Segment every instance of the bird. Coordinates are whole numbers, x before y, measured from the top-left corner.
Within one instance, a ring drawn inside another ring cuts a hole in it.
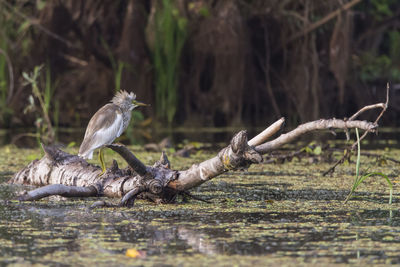
[[[132,110],[140,106],[149,106],[136,100],[136,95],[132,92],[129,93],[124,90],[119,90],[112,99],[111,102],[100,108],[91,118],[86,129],[84,138],[80,146],[78,154],[81,157],[85,159],[92,159],[94,150],[100,148],[99,153],[99,158],[101,165],[102,171],[100,175],[104,174],[106,169],[104,161],[103,148],[108,145],[112,144],[114,140],[120,136],[125,131],[129,124]]]

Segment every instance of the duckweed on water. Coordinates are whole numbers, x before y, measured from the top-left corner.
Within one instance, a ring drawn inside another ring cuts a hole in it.
[[[194,195],[212,201],[212,205],[193,200],[185,203],[158,205],[138,200],[133,208],[108,208],[92,210],[87,209],[96,199],[66,200],[49,199],[28,203],[22,203],[8,200],[27,187],[5,184],[14,173],[30,162],[32,155],[41,155],[39,150],[24,150],[9,146],[0,148],[0,166],[0,259],[1,264],[12,263],[18,265],[38,264],[55,265],[68,264],[72,265],[127,266],[134,264],[147,266],[160,265],[227,265],[296,265],[344,263],[359,264],[375,264],[400,263],[400,214],[398,206],[398,183],[394,183],[393,205],[388,205],[388,188],[381,179],[371,179],[361,184],[348,204],[343,203],[353,183],[354,164],[339,166],[333,175],[324,178],[319,174],[329,167],[330,163],[310,163],[306,160],[295,160],[281,164],[262,164],[252,166],[248,171],[227,173],[193,190]],[[387,174],[394,181],[399,180],[400,172],[397,165],[387,162],[380,166],[374,158],[361,157],[362,164]],[[182,169],[214,155],[209,152],[205,152],[189,159],[170,157],[173,168]],[[151,164],[159,158],[159,154],[139,151],[134,147],[135,154],[147,164]],[[125,255],[127,250],[132,248],[146,252],[146,259],[129,258]],[[106,153],[107,167],[115,157],[123,168],[127,165],[112,150]],[[370,151],[399,159],[400,150],[392,149],[388,151]],[[76,148],[68,148],[69,152],[76,153]]]

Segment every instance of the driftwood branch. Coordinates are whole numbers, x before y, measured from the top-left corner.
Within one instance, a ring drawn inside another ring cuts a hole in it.
[[[303,124],[299,126],[295,129],[285,134],[283,134],[274,140],[263,144],[256,147],[256,151],[262,154],[264,154],[275,149],[276,149],[285,144],[291,142],[296,139],[303,134],[317,130],[330,129],[336,128],[337,129],[344,129],[357,128],[362,129],[366,131],[374,131],[378,126],[377,124],[365,121],[347,121],[335,119],[330,119],[328,120],[322,119],[320,120],[314,121]]]
[[[252,146],[256,146],[261,144],[267,140],[273,135],[281,129],[283,124],[284,124],[285,120],[286,119],[282,118],[280,119],[261,132],[261,133],[254,137],[249,141],[248,140],[248,145]]]
[[[46,155],[41,159],[34,161],[13,176],[9,183],[34,185],[42,187],[21,196],[19,200],[35,200],[52,195],[60,195],[70,197],[105,196],[112,198],[122,198],[120,205],[132,206],[137,197],[144,198],[159,203],[173,202],[178,194],[183,194],[187,191],[204,183],[225,172],[247,168],[252,164],[256,164],[263,161],[262,155],[274,150],[285,144],[291,142],[302,135],[317,130],[343,129],[358,128],[367,132],[374,132],[378,127],[377,122],[387,107],[388,97],[386,103],[382,103],[365,107],[352,116],[351,120],[323,119],[302,124],[290,132],[283,134],[271,141],[265,141],[279,131],[284,122],[283,117],[248,142],[246,131],[241,131],[234,136],[228,146],[224,148],[215,156],[198,164],[194,164],[188,170],[173,170],[166,154],[162,153],[160,160],[152,166],[146,166],[125,146],[118,144],[107,146],[122,156],[130,166],[125,169],[119,169],[117,162],[100,177],[101,169],[97,166],[92,165],[76,155],[71,155],[56,148],[43,146]],[[384,108],[375,122],[353,120],[363,112],[378,107]],[[104,202],[94,203],[94,206],[116,206]]]
[[[130,167],[126,169],[119,169],[116,163],[103,175],[99,176],[101,172],[100,168],[92,165],[76,155],[71,155],[56,148],[43,146],[45,153],[44,158],[32,162],[13,177],[9,183],[30,184],[44,187],[32,191],[20,197],[19,200],[35,200],[52,195],[60,195],[69,197],[100,196],[123,198],[120,205],[132,206],[137,197],[142,197],[157,202],[171,202],[181,193],[198,186],[227,171],[248,168],[251,164],[259,163],[263,160],[262,155],[285,144],[310,131],[334,128],[344,129],[357,127],[366,131],[373,131],[378,125],[364,121],[346,121],[334,119],[328,120],[320,120],[306,123],[287,133],[280,136],[276,139],[254,147],[249,145],[258,143],[277,132],[283,123],[283,119],[280,119],[252,141],[248,143],[246,131],[241,131],[232,138],[230,145],[224,148],[214,157],[199,164],[195,164],[187,170],[170,170],[170,163],[164,152],[161,156],[160,160],[152,166],[146,166],[138,159],[124,145],[111,145],[110,147],[122,156],[128,163]]]

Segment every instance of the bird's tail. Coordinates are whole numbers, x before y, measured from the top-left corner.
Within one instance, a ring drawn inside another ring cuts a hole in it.
[[[93,153],[94,149],[90,149],[90,147],[88,147],[87,142],[86,143],[84,139],[84,142],[81,144],[78,155],[79,156],[85,159],[92,159],[93,155]]]
[[[89,151],[82,153],[79,152],[78,156],[83,158],[86,159],[92,159],[93,157],[93,150]]]

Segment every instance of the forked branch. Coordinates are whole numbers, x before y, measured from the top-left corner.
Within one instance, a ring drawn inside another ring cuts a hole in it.
[[[372,105],[366,106],[362,108],[349,118],[349,122],[353,120],[364,112],[368,110],[379,108],[383,108],[375,120],[373,124],[377,124],[387,109],[389,104],[389,95],[390,88],[389,83],[387,83],[386,90],[386,99],[385,103],[380,103]],[[349,158],[355,149],[357,145],[357,142],[354,142],[349,149],[346,149],[345,152],[342,157],[338,160],[326,171],[321,175],[325,176],[334,171],[336,167],[340,164],[344,162],[344,159]],[[363,134],[360,138],[360,143],[362,139],[363,140],[370,131],[367,131],[363,133]]]

